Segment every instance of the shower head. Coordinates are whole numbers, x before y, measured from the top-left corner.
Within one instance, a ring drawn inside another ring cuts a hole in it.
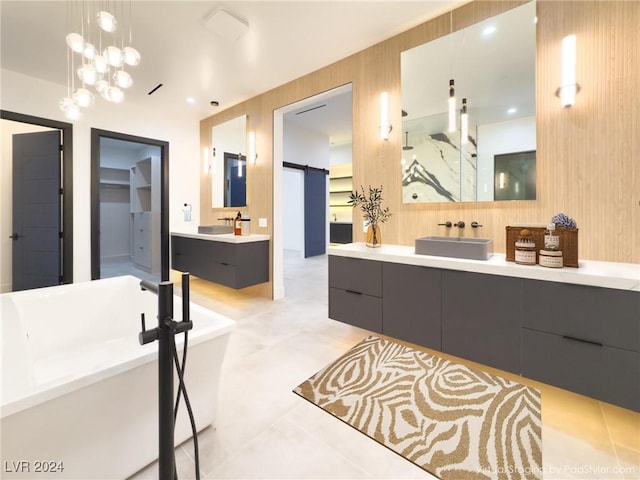
[[[406,131],[405,134],[406,137],[405,144],[402,148],[404,150],[402,151],[411,150],[415,147],[408,145],[408,131]]]

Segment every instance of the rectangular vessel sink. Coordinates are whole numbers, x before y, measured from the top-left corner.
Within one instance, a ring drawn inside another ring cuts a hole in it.
[[[229,225],[208,225],[202,226],[198,226],[198,233],[207,234],[224,234],[233,233],[233,226]]]
[[[415,239],[415,254],[479,260],[488,260],[493,254],[493,243],[492,239],[476,238],[450,237],[429,236]]]

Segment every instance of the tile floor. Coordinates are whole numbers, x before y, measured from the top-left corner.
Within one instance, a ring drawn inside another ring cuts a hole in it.
[[[154,275],[139,268],[127,257],[115,257],[117,258],[102,259],[100,267],[100,278],[109,278],[124,275],[132,275],[142,279],[151,281],[156,283],[160,281],[160,275]]]
[[[287,255],[285,262],[286,299],[275,301],[251,296],[250,290],[236,291],[197,279],[191,281],[192,300],[237,320],[237,328],[231,336],[220,385],[218,418],[215,427],[210,427],[199,433],[201,478],[238,479],[322,479],[387,478],[391,479],[436,478],[291,392],[293,388],[367,336],[368,332],[327,318],[327,257],[301,258]],[[640,479],[640,414],[493,369],[486,370],[536,387],[542,390],[544,479]],[[176,461],[180,480],[194,478],[193,446],[191,440],[176,448]],[[157,464],[153,464],[131,478],[137,480],[157,478]]]

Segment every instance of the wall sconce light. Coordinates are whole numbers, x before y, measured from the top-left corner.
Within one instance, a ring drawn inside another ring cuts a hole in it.
[[[576,35],[568,35],[562,39],[562,81],[561,86],[557,89],[556,94],[559,98],[563,107],[572,106],[575,102],[576,95],[579,90],[579,86],[576,82]]]
[[[256,143],[255,132],[250,130],[249,135],[249,161],[251,164],[255,164],[257,159],[256,147]]]
[[[382,140],[388,140],[392,127],[389,122],[389,101],[387,92],[382,92],[380,96],[380,104],[381,108],[380,113],[380,134]]]
[[[465,144],[468,143],[468,122],[467,103],[467,99],[463,97],[462,101],[461,118],[461,144]]]
[[[209,148],[204,146],[203,151],[203,172],[205,175],[209,173],[211,168],[211,163],[210,165],[208,154],[209,156]]]

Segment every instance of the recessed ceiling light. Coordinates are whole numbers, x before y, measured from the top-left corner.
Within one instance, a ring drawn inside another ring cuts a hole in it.
[[[516,113],[517,112],[517,108],[513,107],[512,107],[507,110],[507,114],[511,115]]]
[[[485,28],[482,33],[484,37],[490,36],[494,33],[496,32],[496,27],[492,25]]]
[[[187,103],[192,104],[196,103],[195,102],[195,99],[191,96],[186,98]]]

